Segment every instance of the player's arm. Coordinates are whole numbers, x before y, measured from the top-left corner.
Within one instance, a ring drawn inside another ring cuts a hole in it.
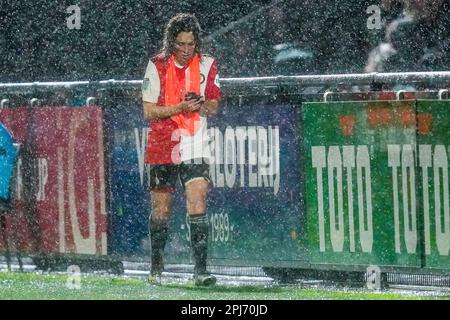
[[[205,91],[205,98],[200,109],[200,116],[213,116],[217,114],[219,110],[219,102],[221,98],[221,93],[219,84],[218,79],[218,73],[217,66],[215,61],[213,61],[207,79]]]
[[[162,119],[170,117],[181,112],[183,107],[183,104],[181,103],[178,105],[171,107],[166,107],[158,106],[157,103],[145,102],[144,100],[143,105],[144,117],[148,119]]]
[[[143,101],[143,106],[144,116],[149,119],[161,119],[168,118],[179,113],[184,112],[189,112],[198,111],[202,105],[201,101],[192,99],[190,100],[185,100],[174,106],[168,107],[160,106],[155,103]]]

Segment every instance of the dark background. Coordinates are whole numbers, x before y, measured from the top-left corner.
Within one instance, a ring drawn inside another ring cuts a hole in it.
[[[142,79],[149,58],[160,50],[164,26],[173,15],[179,12],[191,12],[197,16],[203,29],[205,51],[217,57],[221,77],[260,76],[302,74],[362,73],[369,53],[384,37],[384,30],[369,30],[365,24],[369,16],[366,12],[367,7],[378,2],[371,0],[291,0],[277,1],[263,0],[241,1],[230,0],[176,1],[151,0],[147,1],[129,0],[110,1],[100,0],[21,1],[1,0],[0,17],[0,82],[91,80],[120,79]],[[81,8],[81,30],[69,29],[65,23],[70,14],[66,13],[66,7],[75,3]],[[385,22],[393,19],[401,12],[396,8],[381,12]],[[413,65],[406,62],[395,71],[420,71]],[[295,58],[280,58],[282,54],[294,54]],[[443,66],[430,66],[429,70],[439,69]]]

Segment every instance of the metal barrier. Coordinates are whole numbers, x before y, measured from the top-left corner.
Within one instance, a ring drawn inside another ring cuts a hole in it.
[[[211,236],[210,258],[212,264],[262,266],[273,275],[279,274],[279,270],[307,269],[322,270],[364,271],[369,265],[378,265],[384,270],[406,270],[414,272],[426,272],[438,269],[445,273],[449,269],[447,244],[449,240],[448,192],[445,188],[447,150],[449,142],[446,114],[450,103],[442,99],[450,83],[450,72],[340,75],[224,79],[220,80],[225,96],[219,116],[210,120],[210,134],[216,162],[209,167],[214,185],[208,201]],[[110,80],[94,82],[0,84],[0,98],[9,100],[9,108],[0,109],[0,121],[7,110],[14,110],[23,102],[35,98],[41,102],[36,108],[49,115],[65,112],[77,114],[68,118],[69,123],[91,119],[88,114],[93,107],[103,120],[103,125],[94,117],[97,133],[102,130],[104,157],[98,164],[99,171],[103,167],[105,183],[103,191],[108,224],[107,232],[96,224],[96,248],[107,246],[106,256],[117,258],[147,259],[149,252],[147,225],[149,210],[146,188],[148,179],[146,166],[143,161],[148,127],[142,113],[140,90],[141,81],[123,81]],[[61,248],[61,237],[53,239],[56,244],[47,250],[72,256],[82,253],[88,232],[79,225],[79,232],[73,226],[78,218],[85,223],[87,208],[74,201],[80,212],[58,206],[58,199],[75,199],[66,189],[61,195],[55,188],[54,201],[66,224],[60,225],[76,241]],[[176,197],[170,228],[174,231],[167,246],[168,263],[191,262],[183,197]],[[53,156],[67,171],[65,149],[54,151]],[[45,123],[48,128],[60,128],[44,117],[35,119],[37,128]],[[68,177],[52,183],[70,183]],[[85,152],[80,144],[73,154]],[[69,108],[60,106],[83,106],[83,108]],[[410,84],[417,89],[410,93]]]
[[[221,86],[226,90],[243,88],[289,86],[311,86],[315,85],[326,86],[351,85],[364,86],[372,86],[376,87],[384,85],[409,84],[417,84],[428,87],[447,87],[450,83],[450,71],[444,71],[440,72],[413,72],[391,73],[345,74],[329,75],[282,76],[261,77],[247,78],[226,78],[220,79]],[[83,81],[61,82],[42,82],[20,83],[0,83],[0,89],[9,91],[14,90],[27,90],[32,89],[37,90],[43,88],[71,88],[79,86],[94,86],[100,88],[105,88],[113,86],[130,87],[137,87],[142,84],[142,80],[117,80],[112,79],[101,81]]]

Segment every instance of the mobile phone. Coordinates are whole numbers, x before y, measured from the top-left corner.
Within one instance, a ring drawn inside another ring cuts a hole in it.
[[[187,92],[185,95],[185,99],[187,100],[196,99],[194,100],[199,100],[203,97],[199,95],[194,92]]]

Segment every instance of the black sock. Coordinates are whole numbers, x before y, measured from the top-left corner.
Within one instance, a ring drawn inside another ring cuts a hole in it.
[[[193,251],[194,265],[194,274],[205,274],[206,272],[207,257],[208,235],[209,228],[208,227],[208,222],[206,214],[202,215],[194,216],[189,217],[190,224],[191,240],[191,246]]]
[[[154,219],[153,216],[150,220],[150,229],[151,251],[151,274],[153,275],[162,273],[164,266],[163,261],[163,257],[164,249],[168,235],[168,223],[167,219]]]

